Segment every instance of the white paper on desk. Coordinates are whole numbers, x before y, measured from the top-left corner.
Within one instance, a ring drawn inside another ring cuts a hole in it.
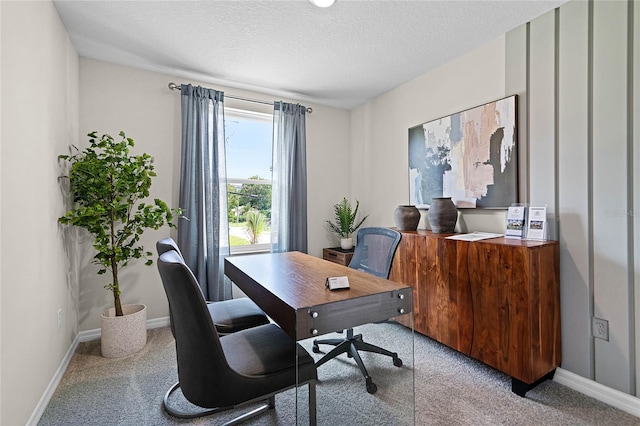
[[[487,239],[495,238],[504,236],[501,234],[482,232],[477,231],[472,233],[466,234],[461,234],[444,237],[448,239],[467,241],[477,241]]]

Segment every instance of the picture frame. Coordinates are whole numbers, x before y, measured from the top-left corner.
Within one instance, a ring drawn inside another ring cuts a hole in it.
[[[518,200],[517,99],[517,95],[513,95],[412,127],[408,131],[410,204],[422,209],[428,209],[433,197],[451,197],[457,208],[507,208]]]

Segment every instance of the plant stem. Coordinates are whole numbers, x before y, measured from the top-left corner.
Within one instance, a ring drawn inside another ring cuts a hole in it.
[[[110,255],[111,264],[112,278],[113,279],[112,288],[114,298],[115,316],[123,316],[122,305],[121,307],[118,273],[118,263],[116,257],[115,224],[116,213],[113,207],[111,207],[110,214],[111,257]],[[115,192],[112,175],[110,176],[110,180],[112,187],[112,195],[114,190]],[[113,195],[110,196],[111,200],[113,201]]]
[[[114,255],[111,259],[112,268],[113,284],[113,289],[115,312],[116,316],[124,316],[121,303],[120,298],[120,294],[118,281],[117,270],[118,266]]]

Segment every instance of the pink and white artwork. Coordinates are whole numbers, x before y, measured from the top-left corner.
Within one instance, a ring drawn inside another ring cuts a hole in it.
[[[410,203],[426,209],[434,197],[451,197],[458,208],[505,208],[517,201],[517,151],[516,110],[517,96],[508,97],[428,122],[409,129],[409,161]]]

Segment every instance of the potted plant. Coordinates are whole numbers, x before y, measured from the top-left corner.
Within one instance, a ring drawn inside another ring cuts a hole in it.
[[[359,228],[366,219],[368,215],[363,218],[356,225],[356,219],[359,207],[359,201],[356,200],[355,209],[352,209],[351,203],[345,198],[339,203],[334,205],[335,223],[329,220],[326,221],[330,230],[339,235],[341,239],[341,248],[346,250],[353,248],[353,240],[350,235]]]
[[[130,153],[135,141],[125,136],[125,132],[120,132],[121,142],[106,134],[99,137],[95,131],[89,134],[89,147],[81,150],[73,146],[74,154],[60,155],[59,159],[69,162],[68,176],[69,188],[73,201],[71,209],[58,219],[60,223],[84,228],[93,238],[93,246],[96,252],[92,262],[100,267],[97,273],[101,275],[110,272],[111,282],[103,286],[113,294],[114,307],[102,315],[101,347],[103,356],[110,357],[125,356],[138,351],[146,344],[146,307],[142,305],[122,305],[119,271],[135,259],[144,259],[146,265],[152,265],[151,254],[140,243],[140,237],[146,229],[158,229],[164,225],[175,226],[172,222],[174,214],[180,214],[179,210],[170,209],[163,200],[155,199],[152,205],[141,201],[149,196],[149,191],[154,175],[153,157],[145,153],[135,156]],[[123,326],[128,334],[124,335],[119,328]]]

